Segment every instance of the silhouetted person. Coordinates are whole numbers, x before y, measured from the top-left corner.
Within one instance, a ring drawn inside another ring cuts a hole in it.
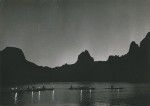
[[[115,86],[111,85],[111,89],[115,88],[113,87]]]
[[[28,90],[31,88],[28,86],[27,89]]]
[[[43,89],[45,89],[44,84],[42,88]]]

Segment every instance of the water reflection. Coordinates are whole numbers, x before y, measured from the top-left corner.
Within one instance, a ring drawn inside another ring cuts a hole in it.
[[[33,98],[34,100],[33,96],[34,98],[34,94],[32,90],[31,95],[31,103],[33,103]]]
[[[48,91],[44,91],[34,92],[33,91],[29,92],[23,92],[25,93],[19,92],[1,92],[0,102],[0,106],[2,105],[3,106],[150,106],[150,84],[145,84],[141,85],[137,84],[118,84],[118,86],[121,86],[125,89],[120,90],[116,90],[104,89],[108,87],[104,84],[97,84],[91,85],[97,89],[93,90],[70,90],[68,89],[70,85],[71,84],[65,83],[60,83],[55,85],[55,90]],[[73,86],[78,86],[75,82],[76,85]]]
[[[92,90],[81,90],[80,93],[80,103],[79,101],[80,106],[93,106],[93,99]]]
[[[17,104],[17,99],[18,93],[16,91],[14,98],[14,103]]]
[[[52,94],[52,101],[54,101],[55,97],[54,99],[55,95],[54,97],[55,94],[55,91],[53,89]]]
[[[39,103],[40,101],[41,97],[40,99],[41,93],[41,91],[38,91],[38,99]]]
[[[33,90],[31,94],[32,96],[32,100],[33,98]]]
[[[82,90],[80,90],[80,101],[82,101],[82,97],[83,93],[82,95]]]
[[[90,99],[92,96],[91,95],[92,91],[93,90],[89,90],[90,94]]]

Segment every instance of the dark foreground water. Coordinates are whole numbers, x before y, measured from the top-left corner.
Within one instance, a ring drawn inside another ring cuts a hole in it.
[[[11,92],[7,92],[7,90],[0,93],[0,106],[150,106],[150,84],[145,84],[117,83],[109,84],[111,83],[92,83],[88,84],[78,83],[52,83],[48,84],[43,84],[47,87],[52,87],[56,88],[52,91],[48,91],[30,92],[19,93]],[[80,86],[88,86],[93,87],[96,89],[94,90],[71,90],[67,89],[72,85],[73,87]],[[104,89],[110,87],[110,85],[114,85],[114,87],[122,87],[125,89],[116,90]],[[38,84],[36,85],[31,85],[37,87],[41,87],[44,85],[42,84]],[[27,86],[22,86],[25,87]]]

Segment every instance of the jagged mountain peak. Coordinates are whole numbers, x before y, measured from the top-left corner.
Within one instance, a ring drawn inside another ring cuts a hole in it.
[[[90,54],[88,51],[89,50],[86,50],[84,51],[80,54],[79,54],[78,58],[77,63],[80,62],[89,63],[90,62],[94,62],[93,56],[92,58]]]
[[[130,45],[131,47],[131,45],[134,46],[138,46],[138,44],[134,41],[132,41]]]
[[[138,44],[134,41],[132,41],[130,45],[129,52],[129,53],[133,53],[137,51],[139,48]]]
[[[139,48],[138,44],[134,41],[132,41],[130,45],[131,50],[133,48]]]
[[[150,39],[150,32],[148,32],[146,36],[147,37],[149,37]]]
[[[150,44],[150,32],[148,32],[146,36],[140,43],[140,47],[142,47],[149,46]]]
[[[90,56],[90,54],[88,50],[84,50],[80,55],[82,54],[86,54]]]

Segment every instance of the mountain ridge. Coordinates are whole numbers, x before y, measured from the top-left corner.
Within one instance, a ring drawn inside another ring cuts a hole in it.
[[[78,55],[78,57],[77,61],[73,64],[65,64],[61,66],[52,68],[45,66],[39,66],[27,60],[26,59],[24,54],[22,50],[18,48],[12,47],[6,47],[4,50],[0,51],[1,63],[1,67],[2,85],[22,84],[27,83],[43,82],[54,81],[98,81],[102,82],[106,81],[112,82],[110,81],[119,82],[150,82],[150,77],[149,79],[150,71],[149,73],[150,65],[150,32],[148,32],[145,38],[141,41],[139,46],[135,41],[131,42],[128,53],[124,55],[120,56],[114,55],[116,56],[109,56],[108,60],[104,61],[94,61],[94,59],[87,50],[83,51],[82,53]]]

